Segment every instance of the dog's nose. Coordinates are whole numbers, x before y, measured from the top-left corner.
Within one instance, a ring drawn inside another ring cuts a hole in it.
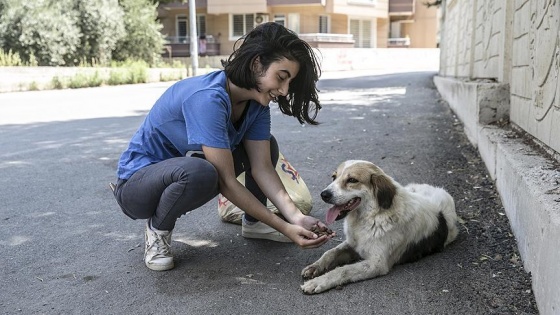
[[[320,195],[323,200],[323,201],[327,202],[332,198],[332,194],[329,190],[325,190],[323,191],[322,191]]]

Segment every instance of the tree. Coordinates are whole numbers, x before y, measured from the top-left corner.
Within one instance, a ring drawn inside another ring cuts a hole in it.
[[[68,11],[67,7],[72,6],[72,0],[38,0],[32,1],[10,0],[0,0],[0,46],[3,50],[17,52],[24,61],[36,60],[39,65],[49,65],[54,66],[71,64],[80,41],[80,31],[77,25],[77,14],[73,11]]]
[[[118,2],[113,0],[35,0],[31,1],[13,0],[0,0],[0,48],[7,52],[17,53],[24,62],[35,61],[42,66],[66,66],[77,65],[83,62],[106,65],[112,60],[143,60],[150,64],[156,63],[160,58],[164,42],[163,36],[160,32],[162,25],[156,20],[157,15],[156,5],[150,0],[122,0]]]
[[[78,19],[77,24],[81,31],[80,44],[77,51],[77,55],[83,60],[85,60],[89,63],[93,63],[108,64],[112,58],[112,51],[117,47],[117,42],[126,36],[124,23],[123,20],[124,12],[117,2],[110,0],[77,0],[74,8],[78,14]]]
[[[119,40],[113,55],[113,59],[123,61],[128,59],[139,60],[143,60],[151,64],[153,64],[160,60],[164,42],[164,38],[160,31],[163,27],[157,20],[157,5],[151,3],[151,0],[119,0],[120,4],[124,11],[124,23],[127,36]]]

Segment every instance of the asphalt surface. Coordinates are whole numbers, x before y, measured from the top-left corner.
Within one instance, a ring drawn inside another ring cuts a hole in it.
[[[345,159],[363,159],[373,161],[402,184],[415,181],[445,187],[456,200],[457,212],[462,219],[459,238],[443,252],[413,263],[395,267],[387,276],[348,285],[313,297],[300,292],[300,270],[343,240],[342,222],[331,225],[339,235],[321,248],[305,250],[291,244],[245,239],[240,235],[240,226],[222,222],[218,216],[216,199],[180,218],[172,237],[176,268],[167,272],[152,272],[142,264],[144,222],[131,220],[119,211],[107,184],[114,179],[117,159],[153,102],[170,83],[57,91],[10,93],[0,94],[0,247],[0,314],[394,314],[537,314],[529,276],[524,270],[499,199],[482,163],[462,132],[462,126],[439,96],[432,83],[433,72],[407,73],[324,78],[319,85],[323,108],[319,115],[320,126],[301,126],[296,119],[284,116],[273,106],[273,132],[284,155],[299,172],[313,196],[313,215],[323,219],[328,206],[319,199],[319,193],[329,183],[333,169]]]

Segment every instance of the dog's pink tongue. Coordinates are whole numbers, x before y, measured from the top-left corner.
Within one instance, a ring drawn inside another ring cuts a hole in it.
[[[336,219],[340,213],[342,209],[342,207],[340,206],[332,206],[327,212],[325,220],[325,224],[328,225],[332,224]]]

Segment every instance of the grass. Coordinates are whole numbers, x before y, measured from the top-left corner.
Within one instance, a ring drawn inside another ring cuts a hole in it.
[[[112,85],[135,84],[149,82],[149,73],[150,65],[143,61],[135,61],[111,62],[110,67],[106,68],[102,68],[98,65],[94,64],[89,64],[85,61],[80,64],[79,70],[83,68],[83,71],[78,70],[78,72],[71,76],[54,76],[48,84],[41,85],[34,81],[20,85],[20,90],[24,90],[33,91],[43,89],[71,89]],[[151,68],[165,68],[167,69],[159,73],[159,81],[175,81],[183,79],[186,75],[186,65],[182,62],[178,60],[174,60],[170,63],[161,62]],[[0,67],[26,67],[37,66],[37,63],[33,55],[28,62],[23,61],[19,54],[0,49]],[[169,70],[170,68],[177,69],[177,71]]]

